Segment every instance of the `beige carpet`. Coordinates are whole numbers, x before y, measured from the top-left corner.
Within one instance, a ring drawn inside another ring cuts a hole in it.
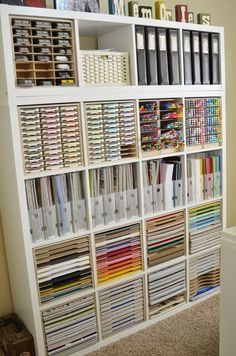
[[[215,296],[185,311],[130,336],[90,354],[90,356],[125,356],[127,355],[140,356],[219,356],[219,297]]]

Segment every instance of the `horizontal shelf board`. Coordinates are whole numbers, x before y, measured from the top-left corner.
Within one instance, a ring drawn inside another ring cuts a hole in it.
[[[41,241],[40,242],[32,243],[32,249],[35,249],[45,247],[52,245],[54,245],[58,243],[62,243],[68,241],[73,240],[76,238],[81,238],[85,236],[90,234],[90,231],[88,230],[83,230],[85,231],[80,231],[76,233],[73,233],[62,236],[59,236],[55,238]]]
[[[216,290],[210,291],[204,295],[200,298],[194,301],[190,301],[189,303],[189,307],[191,307],[200,303],[201,302],[202,302],[210,298],[219,294],[220,292],[220,288],[219,286]]]
[[[62,168],[55,170],[46,170],[38,172],[25,174],[24,178],[25,180],[39,178],[44,177],[57,175],[69,173],[84,171],[86,167],[80,166],[77,167],[70,167]]]
[[[79,298],[81,298],[92,294],[93,292],[94,294],[94,288],[87,288],[86,291],[80,291],[73,294],[67,297],[61,298],[59,298],[55,301],[46,303],[42,305],[40,305],[40,310],[41,312],[51,308],[53,308],[65,303],[71,302],[76,299]]]
[[[44,16],[50,18],[50,16],[54,22],[56,18],[69,20],[70,19],[79,19],[80,27],[86,26],[86,22],[101,22],[101,27],[103,24],[103,22],[107,23],[111,25],[115,23],[120,25],[125,24],[129,25],[136,24],[150,26],[162,27],[190,29],[202,31],[217,32],[221,32],[223,28],[222,27],[210,26],[196,24],[184,23],[172,21],[165,21],[153,19],[148,19],[126,16],[116,16],[107,14],[85,13],[78,12],[72,11],[62,11],[58,10],[56,11],[52,9],[37,8],[37,10],[33,8],[23,8],[15,6],[8,7],[3,5],[2,4],[1,9],[5,14],[14,15],[24,15],[32,17],[39,17]],[[110,32],[110,28],[108,31]]]
[[[173,86],[168,87],[164,85],[165,91],[162,86],[156,86],[154,89],[153,86],[146,86],[144,91],[141,87],[133,85],[121,86],[79,86],[73,85],[71,86],[43,87],[21,88],[17,88],[13,89],[13,94],[16,98],[16,102],[22,104],[33,103],[37,104],[41,103],[60,102],[64,102],[69,99],[69,101],[78,101],[78,97],[82,101],[88,102],[93,101],[100,101],[115,100],[132,100],[139,99],[140,101],[148,99],[153,100],[153,99],[172,98],[181,98],[219,96],[223,96],[223,91],[219,89],[216,91],[209,92],[200,87],[199,89],[195,90],[192,86],[188,89],[183,86],[180,88],[173,89]]]
[[[166,157],[179,156],[184,156],[185,154],[185,152],[183,151],[176,151],[169,153],[158,153],[158,150],[157,152],[153,152],[153,154],[145,156],[143,156],[143,152],[142,154],[141,152],[142,156],[141,160],[144,161],[152,160],[157,159],[161,159]],[[163,149],[162,151],[164,151]]]
[[[187,147],[185,152],[188,156],[189,155],[197,153],[202,153],[206,152],[215,151],[221,150],[224,148],[221,146],[216,146],[218,147],[201,148],[200,149],[188,150]]]
[[[223,199],[223,198],[222,194],[221,196],[205,200],[199,201],[201,202],[196,202],[191,204],[187,204],[187,208],[197,207],[197,206],[213,202],[218,201]]]

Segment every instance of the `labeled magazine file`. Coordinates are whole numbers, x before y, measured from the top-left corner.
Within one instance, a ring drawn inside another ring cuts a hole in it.
[[[210,63],[209,44],[209,34],[207,33],[201,32],[200,35],[200,39],[201,65],[201,83],[204,84],[210,84]]]
[[[146,67],[147,69],[146,60],[146,54],[145,27],[143,26],[137,26],[135,27],[136,35],[136,48],[137,58],[138,78],[138,85],[147,85],[147,72]]]
[[[39,198],[37,193],[36,184],[36,180],[32,179],[33,180],[26,180],[25,185],[27,201],[29,217],[30,230],[32,242],[36,242],[41,241],[45,239],[43,217],[42,208],[39,204],[40,199]]]
[[[42,177],[40,180],[41,199],[42,203],[42,209],[44,225],[45,234],[45,238],[47,239],[54,238],[58,236],[57,223],[56,209],[55,205],[52,200],[52,187],[50,177]]]
[[[168,85],[170,84],[169,79],[168,60],[167,45],[167,34],[166,29],[161,28],[157,28],[157,45],[158,71],[158,75],[159,85]]]
[[[67,183],[66,179],[66,175],[59,175],[57,176],[53,176],[52,179],[52,184],[54,197],[55,201],[57,216],[57,220],[59,236],[62,236],[70,233],[73,231],[72,220],[71,209],[71,205],[69,200]]]
[[[168,40],[167,42],[168,46],[168,54],[169,74],[170,84],[175,85],[179,85],[180,83],[180,75],[179,54],[179,45],[178,30],[174,29],[169,29],[167,30]]]
[[[192,51],[192,75],[193,83],[191,84],[198,85],[196,84],[200,85],[201,83],[201,73],[200,54],[200,43],[199,32],[198,32],[192,31],[194,32],[191,32],[191,40],[192,47],[191,45]]]
[[[210,72],[211,84],[220,84],[221,80],[220,79],[220,35],[215,33],[209,33],[210,43]]]
[[[135,163],[98,169],[90,171],[90,184],[91,202],[93,227],[104,225],[138,217],[139,213],[139,207],[137,186],[136,169]]]
[[[84,196],[84,188],[83,190],[84,185],[83,178],[84,178],[81,173],[69,173],[68,176],[69,199],[71,202],[71,212],[72,218],[73,232],[75,232],[83,230],[87,230],[87,219],[86,204]]]
[[[148,85],[158,85],[158,81],[157,62],[157,52],[156,48],[157,44],[156,37],[156,29],[152,27],[146,27],[145,32],[146,30],[146,46],[147,66],[147,81]]]
[[[191,45],[191,32],[189,31],[184,31],[186,30],[182,31],[183,35],[183,49],[184,67],[184,81],[185,85],[192,85],[192,72]]]

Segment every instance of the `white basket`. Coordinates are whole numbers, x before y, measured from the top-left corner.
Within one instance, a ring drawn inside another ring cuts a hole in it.
[[[128,56],[129,56],[127,52],[114,52],[108,51],[97,50],[93,51],[81,51],[81,58],[83,69],[83,84],[87,86],[92,85],[130,85],[129,64]]]

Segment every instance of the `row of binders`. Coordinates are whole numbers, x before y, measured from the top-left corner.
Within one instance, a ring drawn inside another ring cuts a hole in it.
[[[137,53],[138,85],[177,85],[181,84],[180,67],[180,46],[179,31],[176,29],[170,29],[140,26],[136,26],[136,49]],[[184,83],[188,85],[197,84],[220,84],[220,58],[219,35],[215,33],[200,32],[194,31],[187,31],[183,30],[183,47],[184,69]]]
[[[92,170],[89,171],[91,200],[92,218],[92,222],[94,227],[106,225],[112,223],[129,220],[139,216],[138,194],[137,187],[137,179],[136,164],[125,164],[127,165],[122,165]]]
[[[164,215],[160,217],[149,220],[147,220],[145,225],[146,227],[147,251],[148,267],[152,267],[156,265],[170,260],[181,256],[185,254],[185,216],[183,211],[181,211],[176,213]]]
[[[145,214],[150,214],[178,207],[183,205],[183,184],[182,177],[183,171],[181,159],[180,157],[172,157],[161,160],[155,160],[147,161],[143,162],[142,167],[143,172],[144,206]]]
[[[184,68],[184,83],[189,85],[196,84],[200,85],[201,84],[209,85],[210,84],[220,84],[221,80],[220,65],[220,53],[219,34],[213,33],[201,32],[193,31],[189,31],[183,30],[183,46]]]
[[[186,275],[185,262],[181,262],[165,268],[163,268],[153,273],[149,274],[148,279],[149,305],[149,317],[152,318],[161,313],[168,311],[174,307],[182,305],[186,302]]]
[[[25,183],[30,225],[31,237],[33,242],[42,241],[87,229],[87,217],[83,186],[83,178],[81,173],[68,173],[70,174],[65,174],[28,180]]]
[[[91,164],[99,162],[118,160],[124,158],[134,157],[137,156],[136,141],[135,105],[134,101],[114,101],[116,102],[94,103],[87,103],[85,106],[85,112],[87,127],[89,163]]]
[[[205,200],[213,198],[220,197],[222,192],[222,159],[221,155],[213,155],[209,154],[204,157],[200,156],[190,156],[187,160],[187,169],[188,189],[187,194],[189,203],[196,203]]]
[[[42,317],[44,329],[46,348],[48,356],[70,355],[88,347],[98,342],[98,338],[97,323],[95,307],[95,301],[93,296],[90,295],[83,298],[76,299],[74,300],[46,310],[42,312]]]
[[[219,245],[221,236],[222,224],[222,203],[220,201],[206,204],[190,209],[189,210],[189,249],[191,254],[197,253],[205,250]]]
[[[189,271],[190,277],[190,300],[193,301],[198,299],[214,291],[219,289],[220,283],[220,249],[215,250],[215,251],[203,254],[197,257],[191,258],[189,263],[190,273]]]
[[[136,44],[137,56],[138,78],[138,85],[168,85],[170,84],[177,85],[181,83],[180,72],[180,52],[179,45],[178,30],[174,29],[156,28],[152,27],[136,26]]]
[[[142,270],[142,256],[140,223],[134,225],[128,226],[108,231],[95,235],[96,260],[97,266],[97,277],[99,285],[104,283],[111,282],[115,280],[132,274]]]
[[[221,98],[217,97],[213,97],[211,98],[193,98],[185,99],[185,109],[186,131],[186,144],[189,149],[195,149],[195,146],[209,147],[210,144],[215,146],[221,144],[222,137],[221,110]]]
[[[79,166],[83,164],[81,129],[80,107],[77,103],[72,105],[60,105],[21,107],[19,110],[20,121],[22,141],[25,169],[26,173],[57,169],[65,167]]]
[[[36,249],[34,253],[35,262],[38,285],[39,295],[41,303],[46,303],[59,298],[65,297],[83,290],[92,286],[91,264],[90,257],[89,236],[85,236],[81,238],[71,241]]]

